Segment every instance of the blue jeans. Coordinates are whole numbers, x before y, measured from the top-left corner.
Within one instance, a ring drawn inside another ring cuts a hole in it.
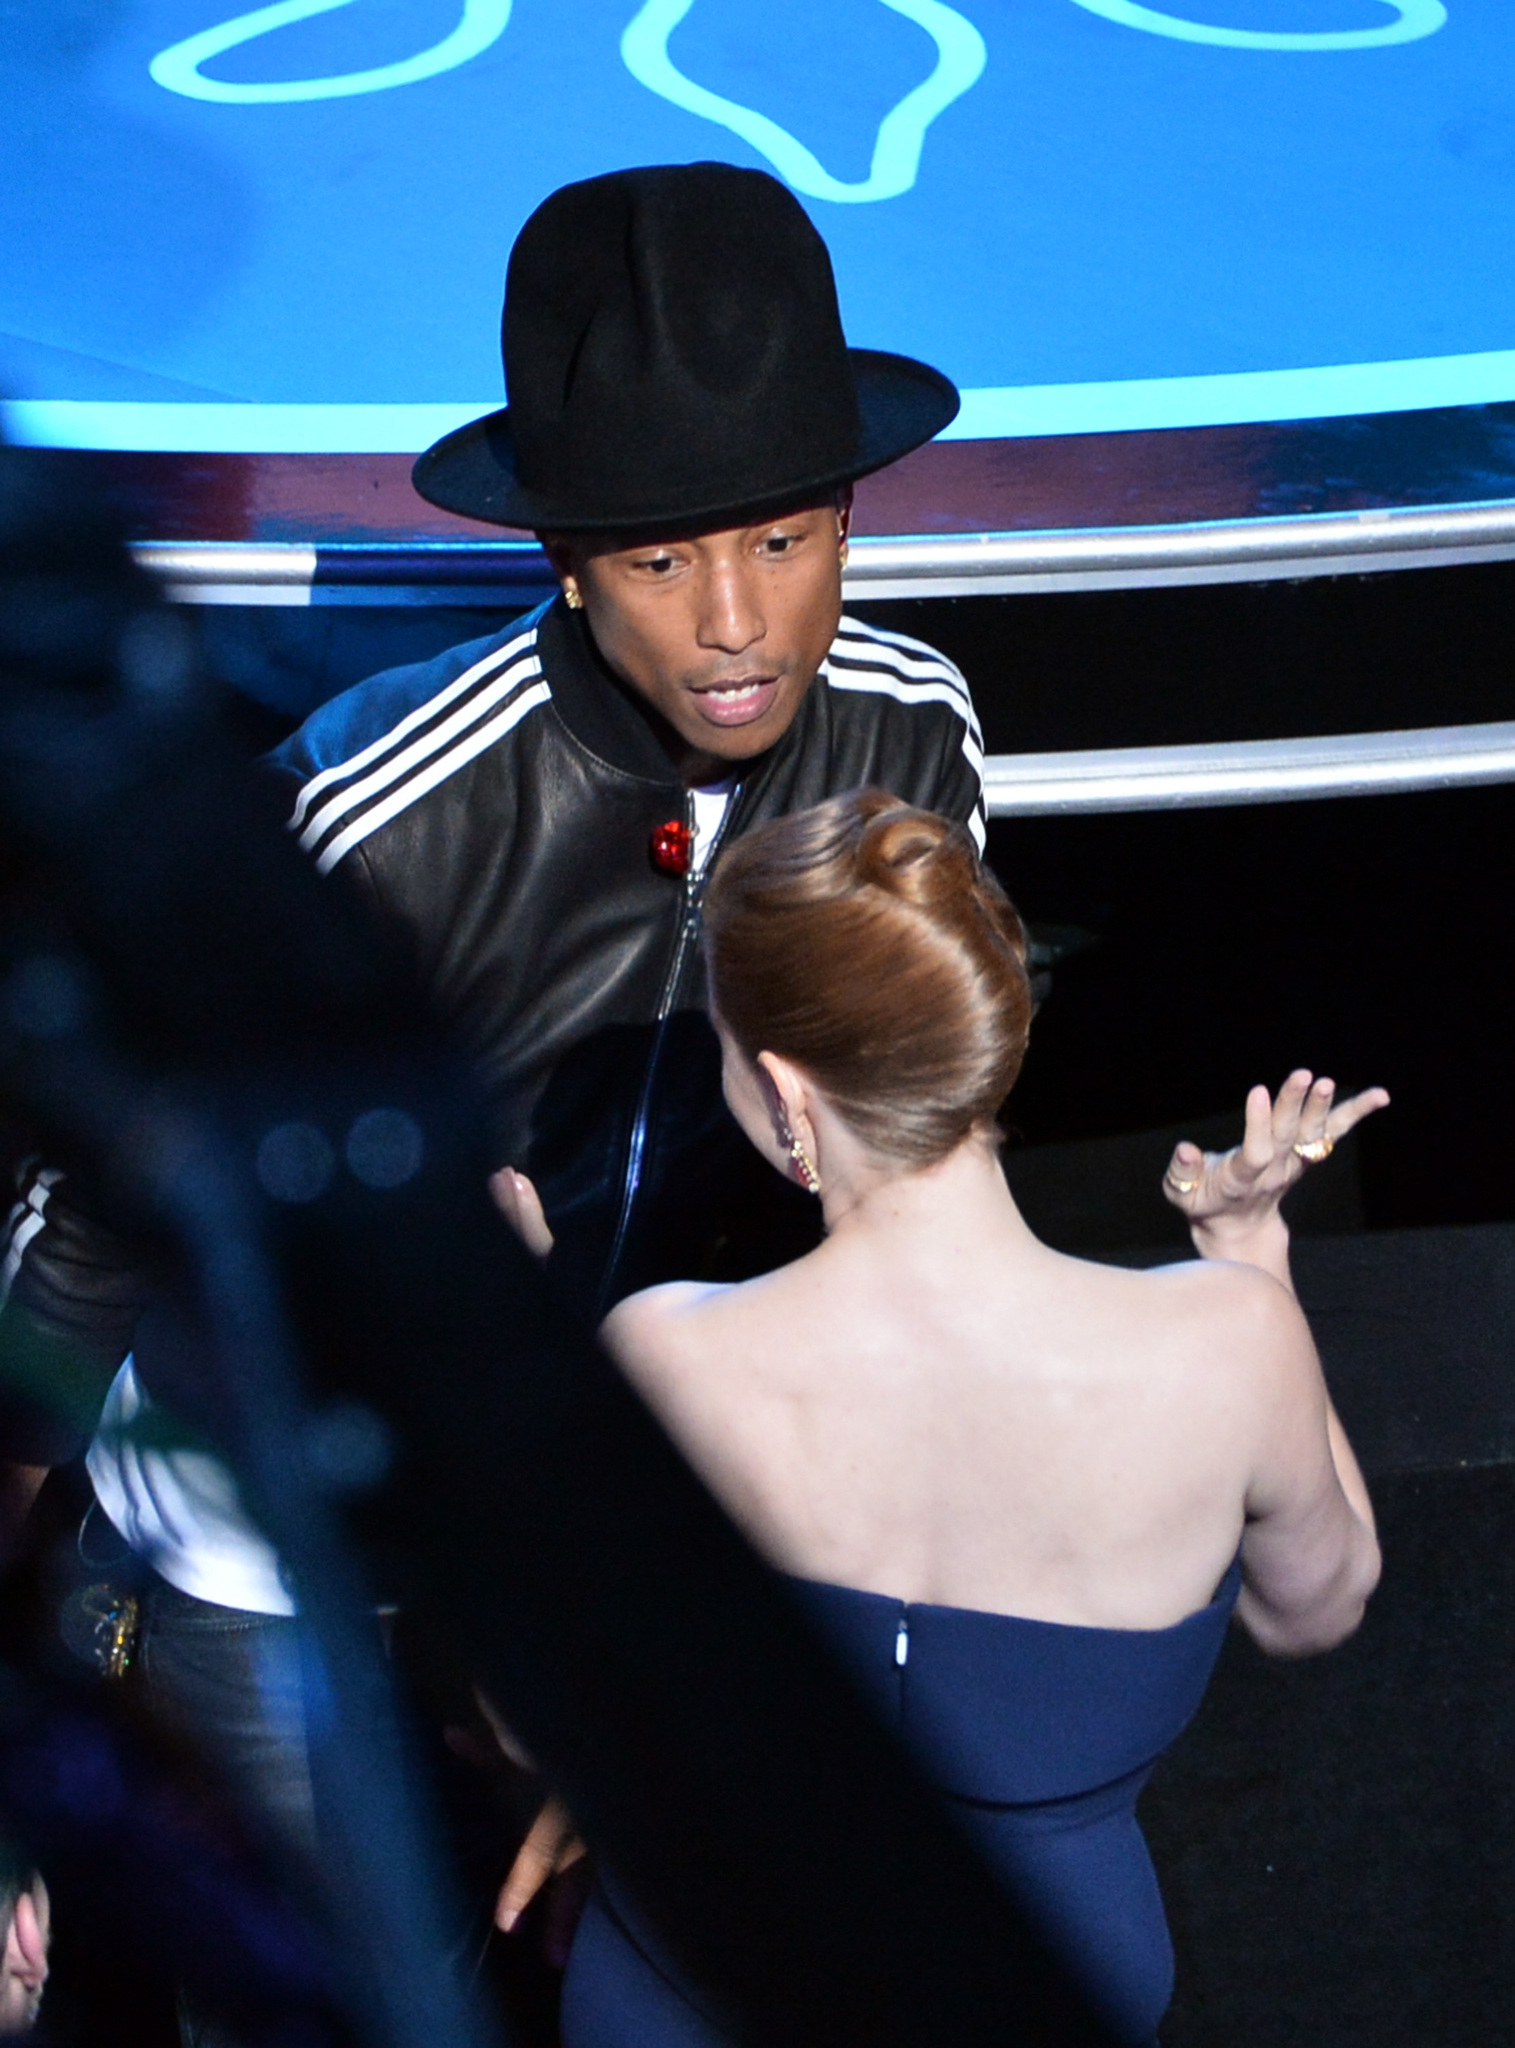
[[[309,1869],[316,1846],[297,1622],[292,1619],[217,1606],[181,1592],[154,1576],[144,1599],[137,1658],[139,1676],[155,1714],[182,1733],[213,1767],[247,1817],[251,1827],[285,1858]]]
[[[293,1619],[220,1607],[181,1592],[153,1574],[144,1595],[136,1659],[137,1676],[155,1716],[187,1742],[208,1763],[242,1813],[250,1831],[303,1887],[314,1873],[316,1839],[297,1623]],[[180,1993],[180,2031],[183,2048],[239,2048],[235,2031],[204,2012]]]

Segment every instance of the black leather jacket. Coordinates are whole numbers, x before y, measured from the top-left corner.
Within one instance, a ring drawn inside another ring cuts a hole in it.
[[[494,636],[368,680],[322,707],[273,757],[273,770],[290,782],[291,824],[321,868],[368,894],[378,915],[401,931],[442,1021],[472,1052],[492,1107],[494,1155],[535,1179],[559,1241],[553,1264],[586,1315],[658,1278],[762,1270],[813,1239],[816,1205],[781,1182],[742,1142],[720,1100],[716,1041],[706,1018],[698,930],[700,880],[660,869],[650,848],[657,827],[690,817],[689,801],[645,708],[601,663],[582,619],[558,599]],[[965,684],[951,664],[919,643],[846,620],[785,738],[742,771],[722,821],[722,839],[850,788],[872,783],[968,823],[983,844],[981,743]],[[118,1264],[89,1257],[89,1228],[58,1187],[43,1197],[34,1183],[16,1212],[25,1240],[12,1262],[17,1290],[33,1314],[79,1331],[97,1295],[101,1338],[126,1315]]]

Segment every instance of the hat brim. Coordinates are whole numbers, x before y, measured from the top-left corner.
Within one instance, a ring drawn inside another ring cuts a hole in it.
[[[429,503],[466,518],[527,530],[605,532],[692,526],[738,512],[753,512],[834,489],[888,465],[941,432],[957,414],[961,402],[956,387],[943,374],[915,359],[880,351],[850,349],[863,432],[847,464],[757,481],[752,495],[734,502],[728,492],[708,502],[652,502],[611,506],[573,503],[520,484],[507,406],[443,437],[415,461],[412,485]]]

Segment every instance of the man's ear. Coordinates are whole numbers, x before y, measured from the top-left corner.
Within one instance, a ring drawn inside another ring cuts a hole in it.
[[[835,503],[838,522],[838,535],[840,543],[845,546],[849,538],[854,499],[854,487],[850,482],[839,488],[835,495]]]
[[[537,532],[536,537],[560,582],[565,583],[576,578],[577,560],[572,538],[561,533]]]

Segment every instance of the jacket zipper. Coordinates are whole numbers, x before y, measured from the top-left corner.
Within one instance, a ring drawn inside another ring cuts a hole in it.
[[[628,1147],[616,1231],[602,1281],[598,1314],[603,1317],[626,1244],[636,1198],[640,1187],[654,1083],[667,1028],[689,950],[698,935],[705,880],[722,845],[742,793],[742,784],[733,785],[722,819],[704,861],[697,871],[692,864],[685,880],[685,898],[679,926],[660,995],[653,1038],[641,1084]],[[691,863],[694,845],[695,811],[692,791],[685,791],[685,822],[691,833]]]

